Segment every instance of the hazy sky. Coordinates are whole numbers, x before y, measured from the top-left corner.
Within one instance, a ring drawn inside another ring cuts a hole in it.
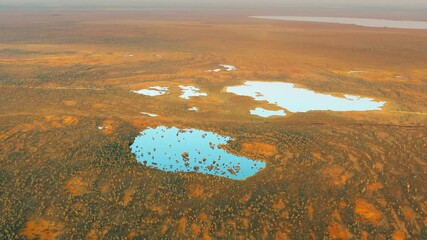
[[[203,7],[207,8],[220,7],[239,7],[243,8],[264,7],[276,7],[299,6],[322,7],[372,7],[395,8],[427,8],[427,0],[0,0],[0,5],[7,6],[53,6],[89,6],[112,7],[125,7],[134,6],[157,7]]]

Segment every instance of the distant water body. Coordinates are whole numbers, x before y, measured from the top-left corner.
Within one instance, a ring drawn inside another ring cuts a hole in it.
[[[328,23],[345,24],[356,25],[366,27],[389,28],[414,29],[427,29],[427,22],[423,21],[411,21],[389,20],[381,19],[359,18],[354,18],[332,17],[313,17],[291,16],[250,16],[251,18],[266,19],[275,20],[294,21],[313,22]]]

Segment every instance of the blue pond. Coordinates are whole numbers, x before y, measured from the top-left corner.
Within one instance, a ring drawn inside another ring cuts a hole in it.
[[[147,166],[166,171],[177,172],[197,172],[239,180],[241,180],[254,175],[263,168],[265,168],[266,163],[231,154],[218,146],[227,144],[233,138],[221,136],[215,133],[194,129],[187,129],[181,130],[175,127],[169,128],[161,126],[156,128],[149,128],[143,131],[136,138],[134,142],[131,146],[131,151],[135,155],[137,160]]]

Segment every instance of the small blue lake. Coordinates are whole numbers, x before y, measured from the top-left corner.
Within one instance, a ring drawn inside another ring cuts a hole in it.
[[[219,147],[219,145],[224,145],[233,138],[222,136],[215,133],[194,129],[187,129],[181,130],[175,127],[167,128],[163,126],[155,128],[149,128],[141,132],[130,147],[137,160],[147,166],[165,171],[178,172],[196,172],[239,180],[242,180],[254,175],[267,165],[263,162],[254,160],[232,154]]]

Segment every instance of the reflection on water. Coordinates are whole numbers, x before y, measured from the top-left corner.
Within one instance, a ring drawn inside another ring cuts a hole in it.
[[[259,108],[259,107],[249,111],[253,115],[255,115],[266,118],[266,117],[275,116],[284,116],[287,114],[283,111],[285,110],[279,110],[273,111],[275,110],[268,110],[263,108]]]
[[[146,115],[152,117],[156,117],[159,115],[155,114],[146,112],[140,112],[141,114]]]
[[[131,152],[135,155],[137,160],[151,167],[166,171],[181,172],[197,172],[240,180],[252,176],[267,165],[263,162],[254,160],[228,153],[223,149],[218,147],[218,145],[224,145],[232,139],[228,137],[221,136],[215,133],[194,129],[189,129],[181,130],[175,127],[169,128],[161,126],[156,128],[150,128],[142,131],[131,146]]]
[[[351,111],[381,110],[381,108],[385,103],[374,101],[370,98],[363,98],[351,95],[344,95],[344,97],[338,97],[326,94],[322,94],[309,90],[295,87],[293,83],[274,82],[246,81],[244,85],[238,86],[227,87],[226,91],[232,93],[243,96],[249,96],[258,101],[267,101],[272,104],[279,106],[291,112],[305,112],[313,110]]]
[[[385,28],[383,27],[391,28],[414,29],[427,29],[427,22],[421,21],[412,21],[390,20],[380,19],[358,18],[354,18],[332,17],[314,17],[292,16],[250,16],[253,18],[266,19],[277,20],[296,21],[313,22],[330,23],[345,24],[349,24],[367,27],[376,27]]]
[[[235,66],[226,64],[222,64],[218,65],[225,69],[225,71],[233,71],[237,69]],[[218,69],[208,70],[204,71],[207,72],[213,72],[217,73],[222,71],[222,69],[220,68],[216,68]]]
[[[134,92],[138,94],[149,96],[157,96],[166,94],[169,88],[168,87],[152,86],[154,87],[149,87],[149,89],[134,90],[131,92]]]
[[[237,69],[235,66],[226,64],[220,64],[221,67],[225,68],[226,71],[233,71]]]
[[[181,85],[179,86],[182,92],[182,95],[181,93],[180,98],[189,99],[191,97],[203,96],[206,97],[207,95],[207,93],[199,92],[200,90],[199,88],[192,86],[183,86]]]

